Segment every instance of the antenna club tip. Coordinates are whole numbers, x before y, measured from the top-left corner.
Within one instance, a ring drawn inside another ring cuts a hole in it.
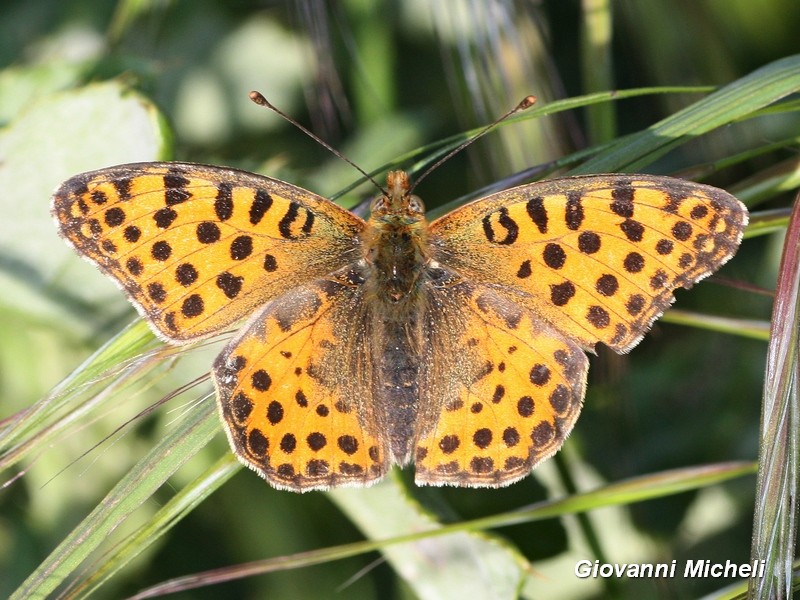
[[[527,95],[518,105],[516,110],[525,110],[529,108],[535,104],[537,100],[536,96],[532,95]]]
[[[248,95],[251,100],[256,104],[263,106],[268,106],[269,104],[264,96],[260,92],[256,91],[251,91]]]

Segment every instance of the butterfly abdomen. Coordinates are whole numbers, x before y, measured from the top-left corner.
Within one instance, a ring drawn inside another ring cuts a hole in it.
[[[389,434],[391,452],[396,462],[403,465],[409,462],[411,455],[411,445],[419,407],[419,390],[420,356],[418,350],[416,318],[412,315],[409,321],[403,322],[393,319],[385,319],[377,324],[377,335],[374,341],[379,353],[378,367],[379,389],[377,393],[386,412],[383,419]]]

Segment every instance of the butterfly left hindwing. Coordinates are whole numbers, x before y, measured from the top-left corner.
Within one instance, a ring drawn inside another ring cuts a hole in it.
[[[230,342],[215,361],[213,372],[221,412],[231,444],[242,461],[258,472],[276,487],[298,491],[356,485],[368,485],[383,477],[389,466],[389,451],[371,383],[374,379],[373,357],[367,352],[369,331],[366,327],[368,308],[365,304],[363,283],[345,272],[296,289],[268,303],[258,315],[243,327],[239,336]]]

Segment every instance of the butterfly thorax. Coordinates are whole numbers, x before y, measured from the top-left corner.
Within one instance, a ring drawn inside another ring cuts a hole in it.
[[[407,173],[395,170],[387,175],[387,193],[376,198],[373,202],[363,247],[365,260],[368,266],[367,279],[371,294],[379,301],[392,305],[394,313],[403,316],[413,309],[419,297],[419,289],[427,260],[427,223],[422,202],[418,197],[410,194]]]

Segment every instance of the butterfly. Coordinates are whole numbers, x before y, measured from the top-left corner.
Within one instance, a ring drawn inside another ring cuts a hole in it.
[[[118,283],[158,336],[175,344],[190,343],[244,323],[215,360],[212,373],[225,432],[237,457],[276,488],[303,491],[375,484],[394,465],[414,464],[417,484],[498,487],[519,480],[561,447],[579,416],[585,393],[588,364],[587,354],[600,342],[621,353],[632,349],[674,299],[673,291],[710,275],[735,254],[748,221],[747,209],[732,195],[713,187],[666,177],[610,174],[564,178],[523,185],[478,199],[428,224],[422,200],[412,194],[406,172],[389,172],[385,190],[373,200],[368,221],[317,195],[282,181],[229,168],[174,162],[126,164],[78,175],[63,183],[53,195],[52,210],[61,235],[83,256]]]

